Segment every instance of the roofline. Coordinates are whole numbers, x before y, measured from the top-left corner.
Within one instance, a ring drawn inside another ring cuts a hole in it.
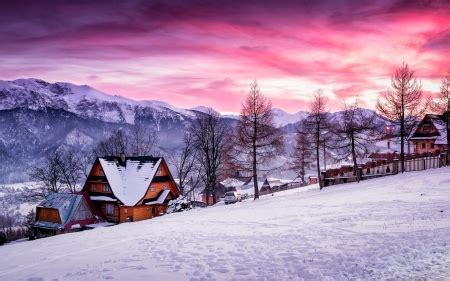
[[[88,179],[90,178],[94,169],[96,163],[98,162],[98,163],[102,168],[102,170],[104,170],[102,166],[100,160],[99,162],[99,158],[104,158],[102,157],[96,157],[96,160],[95,160],[90,172],[87,178],[84,186],[81,192],[85,192],[87,193],[89,192],[84,189],[88,186],[87,185]],[[114,189],[110,188],[111,192],[120,204],[124,205],[122,201],[115,195],[113,190]],[[105,173],[105,175],[106,180],[109,186],[110,185],[108,177],[107,177]]]
[[[175,183],[175,187],[178,191],[179,192],[178,186],[174,180],[169,168],[167,164],[166,163],[165,159],[162,157],[158,157],[161,159],[157,162],[159,162],[159,165],[157,169],[164,163],[164,164],[167,169],[170,179]],[[150,187],[154,181],[155,177],[154,175],[153,177],[146,190],[146,191],[142,197],[142,198],[139,199],[135,205],[133,205],[133,207],[135,206],[144,199]],[[156,172],[155,175],[157,172],[156,170]]]

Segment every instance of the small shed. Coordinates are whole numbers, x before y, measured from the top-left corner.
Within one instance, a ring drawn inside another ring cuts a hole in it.
[[[317,184],[318,182],[317,176],[309,176],[308,178],[309,184]]]
[[[36,232],[37,236],[46,236],[81,230],[87,225],[97,223],[102,221],[91,201],[87,197],[86,193],[52,193],[42,202],[36,207],[36,219],[33,225],[33,227]]]

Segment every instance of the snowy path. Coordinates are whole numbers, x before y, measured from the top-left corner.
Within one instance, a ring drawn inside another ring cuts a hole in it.
[[[366,182],[335,186],[321,190],[291,190],[264,197],[257,201],[247,201],[239,204],[214,207],[161,217],[147,221],[76,233],[0,247],[0,280],[54,280],[96,280],[103,279],[132,280],[136,279],[157,280],[291,280],[305,279],[310,280],[361,278],[437,278],[450,276],[450,168],[439,169],[371,180]]]

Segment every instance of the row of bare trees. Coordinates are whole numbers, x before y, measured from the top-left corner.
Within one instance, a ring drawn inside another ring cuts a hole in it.
[[[32,167],[29,174],[31,179],[39,183],[38,188],[31,189],[27,189],[27,196],[31,201],[41,200],[47,197],[50,193],[67,192],[73,193],[80,191],[81,185],[87,177],[95,158],[99,156],[117,156],[121,154],[141,156],[144,155],[149,155],[154,151],[158,138],[156,133],[152,128],[137,124],[129,130],[114,130],[105,140],[101,141],[91,153],[78,152],[72,149],[63,148],[59,149],[54,152],[47,155],[43,163],[40,165]]]
[[[322,92],[318,90],[313,97],[309,115],[300,127],[297,136],[292,166],[304,180],[305,170],[313,166],[311,159],[314,159],[320,186],[324,187],[320,176],[322,168],[326,169],[326,163],[320,164],[320,154],[326,156],[326,150],[332,150],[335,160],[351,159],[353,162],[355,177],[360,180],[357,160],[367,155],[371,144],[385,137],[384,125],[377,122],[375,113],[369,113],[365,110],[358,107],[358,101],[350,105],[345,105],[339,120],[330,120],[326,105],[327,101]],[[397,129],[392,135],[400,139],[400,172],[404,172],[405,152],[405,143],[420,119],[429,108],[434,112],[444,115],[448,136],[450,136],[449,130],[450,86],[450,73],[444,77],[439,95],[433,99],[424,99],[421,83],[415,76],[415,71],[405,63],[394,72],[391,81],[391,88],[379,98],[376,107],[378,112],[386,119],[386,123]],[[450,147],[450,140],[447,136],[447,145]],[[450,153],[447,149],[447,159]]]
[[[253,176],[254,192],[254,199],[259,198],[258,171],[278,154],[282,152],[284,146],[281,132],[274,124],[271,102],[261,93],[256,80],[251,86],[250,91],[243,104],[237,127],[233,127],[225,123],[224,119],[214,111],[198,114],[185,136],[184,141],[184,146],[179,157],[172,160],[174,166],[179,179],[179,186],[182,193],[187,194],[193,190],[197,185],[202,185],[207,199],[212,195],[214,204],[216,199],[216,193],[219,181],[237,169],[250,172]]]

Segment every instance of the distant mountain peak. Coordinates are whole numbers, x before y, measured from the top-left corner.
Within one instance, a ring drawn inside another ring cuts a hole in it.
[[[214,109],[210,107],[204,106],[198,106],[190,108],[190,110],[196,111],[200,112],[205,113],[213,112],[219,115],[222,115]]]

